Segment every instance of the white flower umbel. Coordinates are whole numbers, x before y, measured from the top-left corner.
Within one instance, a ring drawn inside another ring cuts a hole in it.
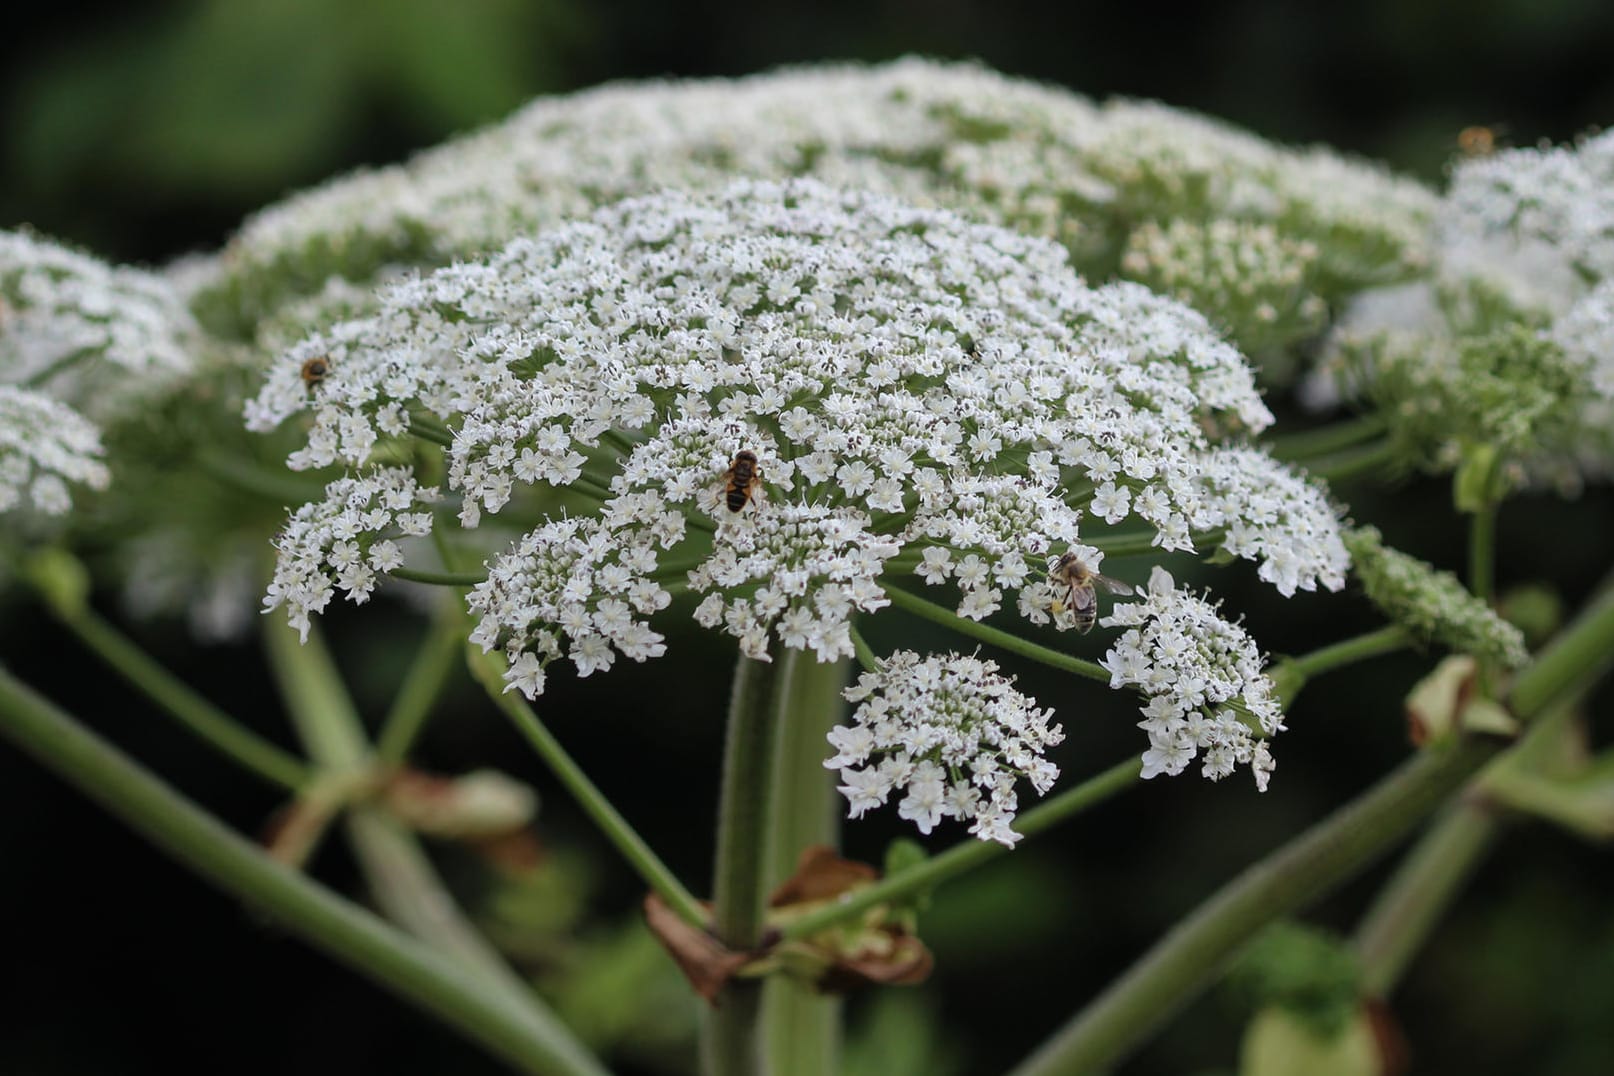
[[[0,385],[0,513],[25,506],[47,515],[62,515],[71,508],[70,483],[104,490],[109,480],[97,427],[70,408],[39,393],[7,385]]]
[[[380,576],[404,563],[396,537],[428,535],[431,527],[430,505],[438,499],[438,490],[420,487],[408,468],[377,468],[356,477],[344,477],[328,484],[324,501],[309,503],[295,511],[276,539],[277,565],[264,602],[266,612],[285,606],[291,623],[306,641],[310,613],[322,611],[338,587],[356,604],[367,601]]]
[[[1259,576],[1289,597],[1298,589],[1313,590],[1319,582],[1330,591],[1342,588],[1351,559],[1341,538],[1338,512],[1318,485],[1262,452],[1248,448],[1218,448],[1206,453],[1199,464],[1206,495],[1204,513],[1192,520],[1195,530],[1225,529],[1221,546],[1235,557],[1260,561]]]
[[[112,266],[54,243],[21,232],[0,232],[0,383],[27,384],[99,421],[115,416],[152,397],[185,376],[193,367],[198,331],[173,281],[138,269]]]
[[[1050,789],[1060,773],[1044,752],[1064,740],[1061,726],[1048,724],[1053,710],[1041,710],[988,660],[953,654],[927,657],[900,650],[883,660],[877,672],[864,673],[844,697],[857,704],[848,726],[836,726],[827,737],[838,753],[823,765],[839,772],[851,817],[856,818],[902,791],[898,814],[926,834],[945,816],[969,822],[972,835],[1012,847],[1022,837],[1010,828],[1018,807],[1016,783],[1025,778],[1040,796]]]
[[[1102,623],[1127,628],[1103,660],[1114,688],[1133,687],[1148,696],[1140,726],[1149,734],[1150,748],[1143,754],[1143,778],[1179,774],[1198,757],[1203,775],[1214,780],[1229,775],[1237,765],[1248,765],[1259,789],[1264,791],[1275,764],[1265,743],[1253,730],[1268,736],[1282,730],[1282,710],[1255,643],[1241,627],[1224,619],[1213,604],[1176,586],[1170,574],[1156,566],[1142,601],[1118,604]]]
[[[598,521],[546,524],[499,559],[470,598],[482,643],[506,648],[514,681],[536,692],[541,666],[566,653],[588,671],[610,663],[604,647],[641,659],[660,651],[646,618],[666,602],[659,583],[681,576],[701,595],[697,621],[735,636],[746,654],[763,658],[774,641],[827,660],[850,653],[849,618],[885,605],[884,575],[908,571],[959,586],[959,615],[983,619],[1016,590],[1027,617],[1047,619],[1047,559],[1072,550],[1095,568],[1102,558],[1077,527],[1086,496],[1110,523],[1137,517],[1157,530],[1166,548],[1190,548],[1194,528],[1241,529],[1240,553],[1264,560],[1279,587],[1335,585],[1334,546],[1319,496],[1293,479],[1279,508],[1251,485],[1287,475],[1221,459],[1207,430],[1259,430],[1270,422],[1245,363],[1194,311],[1129,284],[1090,289],[1073,274],[1059,245],[868,194],[835,191],[808,181],[779,184],[740,182],[713,196],[668,193],[622,203],[499,252],[386,290],[375,316],[342,324],[293,348],[250,408],[259,427],[311,408],[308,442],[291,464],[364,466],[375,446],[424,422],[451,434],[446,487],[460,497],[459,525],[472,528],[537,487],[570,489],[600,504]],[[328,591],[304,575],[309,564],[335,579],[324,553],[302,559],[301,586],[282,595],[298,617],[323,603]],[[755,455],[756,480],[729,509],[727,473],[741,451]],[[304,366],[317,358],[324,376],[310,386]]]

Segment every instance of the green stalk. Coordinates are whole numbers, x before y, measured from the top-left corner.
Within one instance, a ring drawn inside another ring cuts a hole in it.
[[[782,932],[784,940],[799,940],[857,918],[874,906],[904,901],[1008,853],[1010,849],[995,842],[968,839],[927,860],[792,921]],[[1072,817],[1132,786],[1139,776],[1142,764],[1133,757],[1019,815],[1015,824],[1016,831],[1028,838]]]
[[[1160,548],[1156,542],[1157,532],[1133,530],[1098,535],[1086,540],[1105,555],[1106,560],[1145,555],[1168,556],[1168,552]],[[1198,533],[1194,536],[1200,549],[1219,547],[1225,536],[1225,532],[1219,528]]]
[[[1446,809],[1405,858],[1380,893],[1355,934],[1354,945],[1362,970],[1361,987],[1366,995],[1382,999],[1388,996],[1419,948],[1471,876],[1498,831],[1500,820],[1495,808],[1481,799],[1466,794]]]
[[[952,610],[919,597],[911,592],[887,585],[885,592],[893,607],[901,609],[988,644],[1064,671],[1108,684],[1112,676],[1103,666],[1029,641],[1006,631],[959,616]]]
[[[95,802],[217,887],[264,913],[321,950],[463,1034],[519,1071],[539,1076],[603,1076],[606,1071],[547,1011],[523,1005],[482,977],[394,929],[375,916],[273,860],[254,845],[230,831],[129,758],[0,669],[0,732]]]
[[[1552,751],[1551,738],[1561,736],[1580,709],[1582,695],[1560,701],[1533,721],[1520,741],[1474,780],[1413,847],[1380,892],[1355,933],[1354,945],[1361,969],[1363,990],[1372,997],[1388,998],[1410,962],[1482,860],[1503,823],[1502,813],[1490,798],[1486,784],[1503,768],[1525,765],[1544,750]]]
[[[784,656],[775,645],[766,663],[741,656],[736,669],[728,714],[720,795],[711,930],[730,950],[743,951],[758,947],[762,937],[768,885],[772,774],[777,760],[777,714]],[[762,1026],[762,983],[749,979],[732,979],[724,987],[702,1028],[702,1071],[708,1076],[751,1076],[764,1070]]]
[[[506,714],[597,827],[652,890],[689,925],[705,927],[707,915],[697,901],[594,784],[539,719],[526,700],[515,693],[504,691],[502,658],[497,652],[471,655],[471,670],[493,703]]]
[[[1273,668],[1271,676],[1278,689],[1278,695],[1287,709],[1310,679],[1323,673],[1405,648],[1414,642],[1411,636],[1403,627],[1393,625],[1280,661]]]
[[[1014,1076],[1050,1076],[1107,1069],[1119,1061],[1151,1031],[1200,993],[1259,929],[1309,903],[1381,856],[1503,748],[1497,739],[1474,739],[1419,753],[1372,788],[1240,874],[1183,921],[1014,1072]],[[1614,593],[1600,595],[1516,680],[1508,699],[1515,716],[1526,722],[1582,687],[1614,661]]]
[[[1334,482],[1350,480],[1375,471],[1383,471],[1400,459],[1401,451],[1391,440],[1377,443],[1363,445],[1306,461],[1303,466],[1308,475]]]
[[[347,832],[373,897],[386,916],[526,1006],[542,1005],[529,987],[466,918],[413,835],[393,817],[378,808],[357,804],[346,815]],[[360,775],[376,771],[376,765],[360,719],[318,630],[310,630],[308,643],[300,645],[293,630],[277,623],[266,631],[265,640],[271,669],[306,748],[327,773]]]
[[[846,704],[841,695],[851,672],[848,661],[819,662],[809,653],[790,650],[783,657],[775,721],[777,729],[767,880],[770,890],[794,873],[802,850],[812,845],[838,846],[841,801],[831,772],[822,763],[830,753],[826,738],[830,729],[844,719]],[[772,976],[764,984],[762,1021],[770,1072],[775,1076],[834,1076],[838,1073],[842,1005],[838,997],[818,994],[788,977]]]
[[[1387,430],[1387,423],[1380,415],[1367,415],[1340,421],[1302,432],[1275,437],[1267,443],[1273,458],[1286,461],[1302,461],[1308,458],[1331,454],[1373,439]]]
[[[294,793],[308,786],[311,776],[308,766],[296,757],[251,732],[170,673],[115,628],[85,607],[71,612],[50,603],[58,618],[86,647],[166,713],[212,747],[264,781]]]
[[[383,722],[377,740],[377,758],[383,765],[393,766],[401,764],[408,754],[450,675],[461,663],[465,646],[466,618],[462,608],[455,602],[445,602],[439,606],[429,629]]]

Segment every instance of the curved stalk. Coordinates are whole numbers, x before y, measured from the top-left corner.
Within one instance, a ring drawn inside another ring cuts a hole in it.
[[[224,891],[259,910],[321,950],[434,1017],[455,1028],[518,1071],[539,1076],[605,1076],[606,1070],[546,1010],[523,1005],[481,976],[393,928],[374,915],[269,858],[262,850],[233,832],[0,668],[0,732],[151,842]]]
[[[463,610],[455,603],[443,603],[438,609],[383,722],[377,740],[377,757],[384,765],[401,764],[409,752],[451,672],[460,664],[465,644],[466,619]]]
[[[215,749],[261,779],[293,793],[306,788],[311,782],[311,771],[304,762],[247,729],[165,669],[109,623],[85,608],[70,612],[50,604],[60,621],[92,652],[169,715]]]

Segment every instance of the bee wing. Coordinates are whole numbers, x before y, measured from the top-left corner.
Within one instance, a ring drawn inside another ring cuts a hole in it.
[[[1092,586],[1073,586],[1070,591],[1070,608],[1078,615],[1095,611],[1097,604],[1096,594]]]
[[[1130,585],[1110,577],[1095,573],[1092,577],[1093,582],[1112,595],[1129,596],[1135,593],[1134,588]]]

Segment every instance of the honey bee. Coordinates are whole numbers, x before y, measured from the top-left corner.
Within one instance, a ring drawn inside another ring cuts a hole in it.
[[[749,503],[760,506],[762,472],[755,453],[747,449],[742,449],[736,455],[724,476],[725,486],[722,494],[727,508],[730,512],[738,513]]]
[[[1074,552],[1066,552],[1049,571],[1050,582],[1065,589],[1064,600],[1055,599],[1052,610],[1056,615],[1068,610],[1072,613],[1076,630],[1085,635],[1093,628],[1097,615],[1096,589],[1102,589],[1113,595],[1130,595],[1135,592],[1131,586],[1090,569]]]
[[[305,385],[311,389],[324,379],[329,372],[331,364],[327,355],[317,355],[306,360],[301,367],[301,378]]]

